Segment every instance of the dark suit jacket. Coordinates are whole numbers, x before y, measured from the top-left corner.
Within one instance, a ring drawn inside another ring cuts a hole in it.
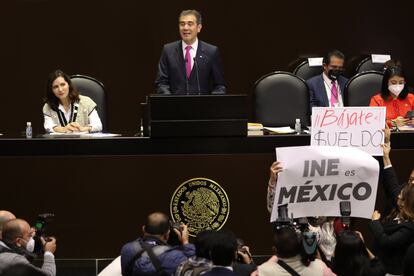
[[[234,262],[232,266],[233,268],[233,272],[238,275],[241,276],[250,276],[252,272],[253,272],[257,269],[257,265],[253,264],[247,264],[236,262]]]
[[[310,107],[329,107],[329,103],[326,91],[323,76],[322,74],[318,75],[307,80],[306,82],[308,86],[310,94]],[[339,76],[338,81],[342,98],[342,102],[344,99],[345,86],[348,80],[348,79],[342,76]]]
[[[393,274],[402,274],[403,270],[403,260],[407,249],[414,241],[414,222],[408,221],[398,223],[394,220],[385,222],[381,222],[381,220],[372,220],[369,225],[375,239],[374,246],[374,252],[381,259],[384,264],[386,272]],[[391,199],[395,207],[396,206],[397,198],[403,185],[399,185],[398,180],[393,167],[390,168],[384,169],[382,173],[382,182],[384,189],[387,198]]]
[[[194,64],[191,73],[190,78],[187,80],[181,40],[164,45],[158,67],[158,73],[156,81],[157,93],[162,94],[224,94],[226,91],[226,87],[219,52],[216,46],[198,40],[198,46]]]
[[[209,271],[208,272],[201,274],[204,276],[230,276],[239,275],[226,268],[220,267],[214,267]]]

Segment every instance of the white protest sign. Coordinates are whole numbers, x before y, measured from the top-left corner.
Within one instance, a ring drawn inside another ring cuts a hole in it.
[[[312,107],[312,114],[311,141],[311,146],[326,146],[355,147],[360,148],[370,154],[376,156],[383,156],[383,151],[381,145],[384,140],[384,134],[382,130],[385,128],[385,119],[386,111],[385,107],[337,107],[333,108],[329,107]]]
[[[371,57],[372,63],[384,63],[391,59],[391,55],[377,54],[372,54]]]
[[[323,64],[323,57],[316,57],[314,58],[308,58],[309,67],[320,66],[324,65]]]
[[[287,204],[289,217],[293,214],[293,218],[312,216],[341,216],[340,209],[340,202],[349,200],[351,207],[351,217],[371,218],[375,204],[379,174],[379,165],[377,160],[367,153],[356,148],[324,147],[302,146],[304,147],[288,147],[276,148],[276,159],[282,163],[283,171],[279,173],[271,218],[271,222],[275,221],[278,216],[277,210],[280,205]]]

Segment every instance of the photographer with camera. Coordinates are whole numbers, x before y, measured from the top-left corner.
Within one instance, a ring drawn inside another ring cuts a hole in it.
[[[145,224],[142,228],[144,234],[142,238],[137,239],[124,245],[121,251],[121,259],[122,275],[126,276],[139,275],[170,275],[174,273],[179,265],[190,257],[195,256],[195,248],[193,244],[189,243],[189,234],[186,225],[182,224],[176,228],[172,227],[167,215],[159,212],[156,212],[149,215]],[[173,231],[176,234],[181,244],[180,246],[172,246],[166,243]]]
[[[56,268],[54,256],[54,253],[56,249],[56,241],[54,238],[42,239],[44,253],[43,258],[43,264],[40,269],[29,263],[37,256],[32,253],[35,247],[35,243],[33,238],[34,234],[34,231],[26,221],[21,219],[13,219],[6,222],[3,227],[2,234],[2,239],[0,242],[0,274],[10,266],[23,264],[29,266],[39,272],[43,273],[43,275],[54,276],[56,275]]]
[[[309,255],[305,254],[303,243],[303,233],[297,232],[296,228],[286,225],[276,229],[274,236],[274,247],[275,255],[262,265],[258,266],[258,270],[251,275],[268,276],[287,276],[291,275],[296,276],[300,275],[304,276],[325,275],[336,275],[327,267],[325,263],[318,259],[309,258]]]
[[[336,244],[336,233],[343,231],[343,224],[340,224],[337,228],[335,222],[336,222],[335,218],[319,217],[309,217],[308,220],[309,224],[308,227],[310,231],[316,233],[318,242],[318,251],[319,255],[324,262],[329,266],[332,256],[333,256]],[[277,162],[273,162],[270,168],[270,175],[268,183],[267,198],[267,208],[270,214],[272,212],[276,188],[278,178],[278,174],[284,170],[280,161],[275,161]]]

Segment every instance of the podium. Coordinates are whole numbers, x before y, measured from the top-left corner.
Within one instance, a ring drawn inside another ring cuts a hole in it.
[[[247,95],[161,95],[156,94],[148,96],[147,103],[147,111],[148,133],[150,137],[209,137],[214,136],[218,137],[229,136],[247,136]]]

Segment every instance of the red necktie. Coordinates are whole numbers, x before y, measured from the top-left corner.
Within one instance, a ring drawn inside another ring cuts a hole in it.
[[[331,107],[335,107],[337,105],[338,101],[338,91],[335,81],[332,81],[331,93],[330,104],[331,102]]]
[[[186,75],[188,80],[190,78],[191,70],[192,69],[191,66],[191,57],[190,50],[193,48],[189,45],[185,47],[186,51],[185,57],[186,69]]]

